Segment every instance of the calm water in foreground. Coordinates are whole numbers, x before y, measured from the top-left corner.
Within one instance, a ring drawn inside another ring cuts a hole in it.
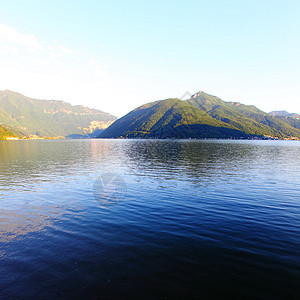
[[[267,299],[300,299],[300,142],[278,141],[218,141],[80,140],[43,141],[22,141],[0,142],[0,299],[68,299],[81,298],[104,299],[192,299],[196,298]]]

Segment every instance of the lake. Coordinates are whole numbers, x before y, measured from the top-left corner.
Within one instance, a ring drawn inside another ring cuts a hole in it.
[[[182,140],[109,140],[94,139],[86,140],[0,141],[0,299],[88,299],[212,299],[300,299],[300,142],[286,141]]]

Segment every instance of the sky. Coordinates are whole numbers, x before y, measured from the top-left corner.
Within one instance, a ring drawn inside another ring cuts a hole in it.
[[[300,113],[300,0],[266,0],[188,1],[171,0],[131,1],[113,0],[109,1],[19,0],[0,0],[0,90],[12,90],[33,98],[63,100],[75,105],[79,104],[105,111],[120,117],[136,107],[148,102],[169,98],[181,98],[187,91],[191,94],[201,91],[217,96],[226,101],[234,101],[256,106],[264,111],[279,110]]]

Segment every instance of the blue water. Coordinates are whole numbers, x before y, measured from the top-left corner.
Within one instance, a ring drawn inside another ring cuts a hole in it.
[[[300,293],[300,142],[284,141],[205,141],[183,140],[98,140],[75,140],[7,141],[0,144],[0,299],[225,299],[299,299]]]

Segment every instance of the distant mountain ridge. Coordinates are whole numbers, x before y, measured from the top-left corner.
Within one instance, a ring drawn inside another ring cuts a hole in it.
[[[300,115],[296,113],[290,113],[286,111],[273,111],[268,114],[270,114],[274,116],[275,116],[279,117],[277,116],[291,117],[300,119]]]
[[[103,112],[99,110],[93,109],[80,105],[74,106],[64,101],[52,100],[41,100],[29,98],[21,94],[7,90],[5,91],[0,91],[0,123],[1,125],[13,128],[20,132],[22,132],[26,135],[35,135],[43,137],[67,136],[73,134],[81,134],[85,135],[91,133],[97,129],[105,129],[114,122],[117,118],[111,114]]]
[[[293,127],[299,129],[300,131],[300,115],[295,113],[289,113],[286,111],[273,111],[269,113],[274,116],[275,116],[279,119],[286,123],[287,123]]]
[[[198,92],[187,100],[172,99],[160,100],[140,106],[115,122],[98,136],[104,138],[239,138],[262,137],[266,136],[283,139],[284,138],[300,138],[300,128],[277,117],[262,111],[254,106],[246,105],[236,102],[226,102],[219,98],[203,92]]]

